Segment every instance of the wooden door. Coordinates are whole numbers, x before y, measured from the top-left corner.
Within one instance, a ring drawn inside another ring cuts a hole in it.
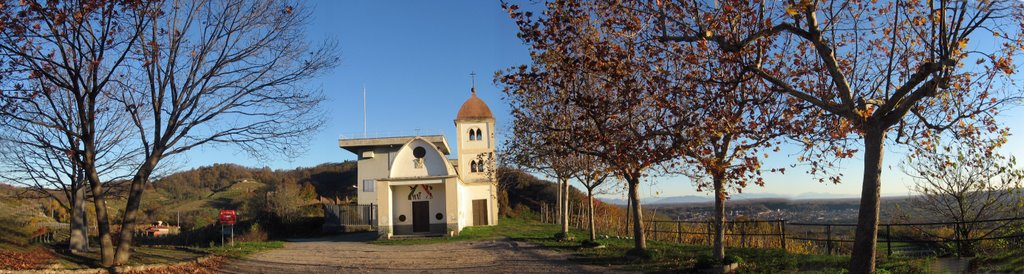
[[[472,203],[473,224],[478,226],[483,225],[488,225],[487,203],[487,199],[481,199],[479,200],[473,200]]]
[[[429,201],[419,201],[417,202],[412,202],[413,218],[413,232],[430,232],[429,219]]]

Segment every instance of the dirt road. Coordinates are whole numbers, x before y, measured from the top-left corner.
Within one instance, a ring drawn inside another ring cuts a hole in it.
[[[257,254],[246,259],[227,263],[220,271],[224,273],[377,273],[381,272],[396,273],[464,273],[468,272],[505,273],[600,273],[621,272],[610,268],[587,265],[581,265],[567,260],[569,256],[524,243],[507,240],[469,241],[434,244],[391,246],[370,244],[366,242],[376,237],[374,234],[352,234],[333,237],[294,241],[286,243],[284,248]]]

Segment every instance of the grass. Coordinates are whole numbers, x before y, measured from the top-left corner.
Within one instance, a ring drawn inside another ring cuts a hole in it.
[[[233,246],[220,246],[201,249],[212,254],[232,258],[240,258],[260,252],[281,248],[284,246],[284,242],[280,241],[268,241],[264,242],[240,242]]]
[[[428,244],[472,240],[481,240],[505,238],[521,239],[551,237],[558,231],[550,229],[552,225],[535,223],[519,219],[503,218],[499,220],[499,225],[491,226],[477,226],[464,228],[458,236],[452,237],[436,237],[382,240],[371,241],[372,244],[387,245],[411,245]]]
[[[980,257],[976,263],[979,267],[978,272],[1014,273],[1024,273],[1024,250],[1015,250],[992,256]]]
[[[502,218],[497,226],[475,227],[467,227],[456,237],[417,238],[411,239],[379,240],[371,243],[385,245],[407,245],[440,243],[470,240],[483,240],[505,238],[532,243],[555,251],[574,254],[571,260],[584,264],[607,266],[636,271],[651,272],[694,272],[698,259],[711,255],[711,247],[648,240],[647,245],[651,259],[643,259],[625,256],[626,252],[635,247],[632,239],[597,239],[605,248],[582,248],[580,242],[589,238],[587,231],[571,230],[570,234],[575,237],[576,241],[559,241],[554,239],[554,235],[560,231],[560,226],[516,219]],[[738,273],[769,273],[788,272],[811,273],[844,273],[849,259],[848,256],[815,255],[786,253],[779,249],[727,248],[726,254],[738,256],[744,260]],[[879,262],[879,273],[924,273],[927,268],[927,261],[895,258]]]

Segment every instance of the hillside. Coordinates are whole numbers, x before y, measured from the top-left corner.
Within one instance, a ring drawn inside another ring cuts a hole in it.
[[[19,189],[8,185],[0,184],[0,249],[17,249],[26,246],[38,227],[36,224],[53,223],[55,220],[44,213],[44,206],[43,201],[36,199],[26,199],[18,197]]]
[[[552,182],[540,179],[522,170],[507,168],[498,168],[496,174],[500,190],[499,197],[500,211],[505,216],[520,216],[526,214],[544,214],[541,210],[547,210],[549,214],[554,214],[558,192],[558,185]],[[607,203],[595,198],[594,203],[595,213],[607,217],[601,220],[612,220],[625,219],[626,211],[624,207]],[[586,193],[572,185],[569,192],[570,208],[572,212],[571,216],[585,215]],[[582,219],[574,221],[581,223]]]
[[[216,164],[170,174],[153,182],[149,187],[143,206],[147,222],[164,221],[174,224],[179,221],[185,229],[200,227],[214,223],[217,212],[221,209],[239,209],[239,218],[244,220],[254,217],[252,203],[269,197],[268,193],[294,188],[306,198],[298,203],[309,204],[319,201],[332,202],[340,202],[354,199],[354,189],[356,173],[354,161],[341,163],[327,163],[312,167],[287,170],[272,170],[268,168],[253,168],[232,164]]]
[[[244,221],[267,215],[276,205],[279,215],[319,216],[318,203],[342,203],[355,202],[356,162],[350,162],[330,163],[288,170],[272,170],[268,168],[255,168],[232,164],[215,164],[172,173],[157,179],[148,185],[142,204],[142,219],[139,224],[146,225],[160,221],[174,225],[181,225],[184,230],[199,229],[216,223],[216,217],[220,209],[238,209],[240,220]],[[534,216],[544,209],[552,211],[557,197],[558,189],[556,184],[538,178],[519,169],[500,168],[496,173],[499,183],[499,200],[500,212],[506,216],[518,216],[524,214]],[[0,208],[5,212],[29,212],[31,216],[41,215],[40,201],[25,201],[5,198],[0,200]],[[625,212],[622,207],[595,200],[595,206],[600,212],[624,216]],[[573,209],[580,210],[585,204],[585,193],[573,187],[570,193]],[[112,215],[117,216],[122,213],[123,200],[115,198],[108,200]],[[91,220],[95,218],[91,202],[86,204]],[[12,235],[14,226],[0,234]],[[0,190],[15,191],[15,187],[7,187]],[[283,202],[293,208],[281,208]],[[5,224],[12,224],[4,214]],[[26,218],[18,217],[19,222]]]

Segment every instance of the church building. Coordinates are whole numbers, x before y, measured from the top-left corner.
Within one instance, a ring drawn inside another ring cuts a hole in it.
[[[383,237],[390,238],[396,235],[457,235],[466,226],[496,225],[498,220],[497,199],[498,189],[494,174],[495,152],[495,120],[489,108],[477,95],[473,87],[470,98],[462,105],[455,118],[454,122],[457,133],[456,143],[458,154],[454,159],[449,159],[451,153],[448,141],[443,134],[419,136],[392,136],[372,138],[343,138],[339,140],[339,147],[358,156],[357,201],[359,205],[376,205],[377,232]]]

